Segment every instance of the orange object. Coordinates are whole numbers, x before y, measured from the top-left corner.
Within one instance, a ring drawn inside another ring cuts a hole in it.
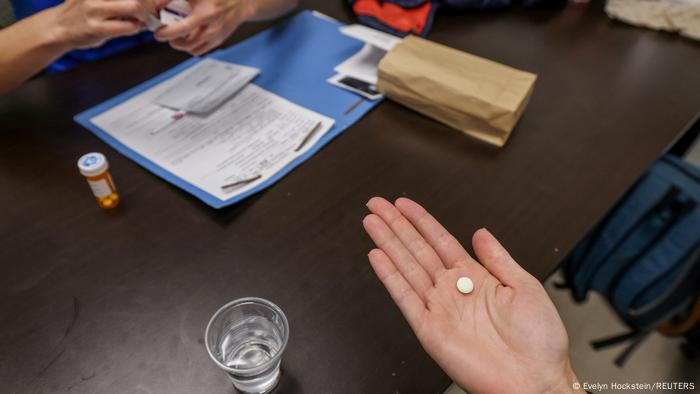
[[[394,29],[405,33],[422,34],[430,15],[432,5],[429,1],[417,7],[410,9],[406,9],[394,4],[377,0],[357,0],[352,6],[354,12],[358,15],[363,15],[372,17],[384,24]]]
[[[112,209],[119,205],[120,198],[108,169],[109,165],[104,155],[95,152],[89,153],[81,157],[78,161],[78,167],[81,174],[85,176],[90,187],[100,207],[104,209]]]

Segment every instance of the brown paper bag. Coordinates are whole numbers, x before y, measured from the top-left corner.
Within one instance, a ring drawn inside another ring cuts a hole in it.
[[[504,145],[526,106],[533,89],[537,75],[522,71],[414,36],[408,36],[382,59],[379,66],[378,90],[389,98],[476,138],[498,146]]]

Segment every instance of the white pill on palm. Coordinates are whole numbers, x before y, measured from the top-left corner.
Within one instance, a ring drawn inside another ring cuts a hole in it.
[[[474,284],[472,280],[468,277],[460,277],[457,281],[457,290],[464,294],[467,294],[472,292],[474,288]]]

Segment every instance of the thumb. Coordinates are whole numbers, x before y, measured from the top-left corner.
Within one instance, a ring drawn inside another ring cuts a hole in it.
[[[516,288],[524,284],[537,280],[521,267],[510,255],[507,251],[489,231],[482,228],[474,233],[472,240],[472,245],[475,253],[480,263],[503,284],[512,287]]]
[[[153,5],[155,10],[159,10],[165,7],[171,0],[152,0]]]

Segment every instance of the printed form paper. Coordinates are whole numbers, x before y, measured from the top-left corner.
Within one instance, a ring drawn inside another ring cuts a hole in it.
[[[172,87],[178,81],[176,76],[91,119],[92,123],[134,151],[178,177],[223,201],[249,190],[268,179],[311,147],[332,127],[334,120],[290,102],[258,86],[250,84],[208,116],[184,114],[157,104],[154,99]]]
[[[260,73],[259,69],[211,59],[204,59],[173,78],[168,89],[157,96],[156,103],[172,109],[199,114],[207,114],[215,109],[245,86]]]

